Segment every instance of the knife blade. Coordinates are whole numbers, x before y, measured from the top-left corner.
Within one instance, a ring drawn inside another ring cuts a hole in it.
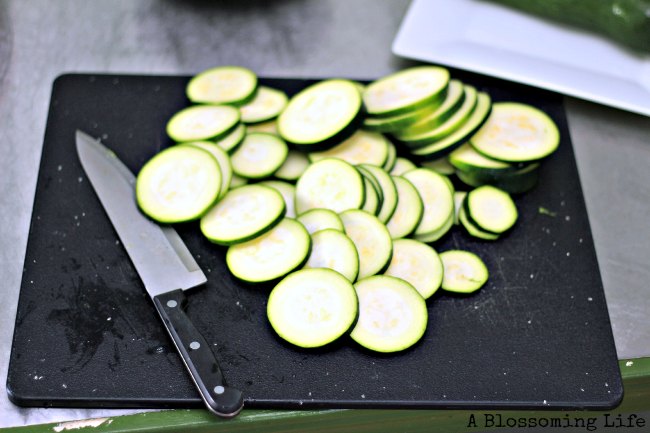
[[[88,134],[76,130],[76,146],[79,159],[88,178],[153,302],[155,307],[181,358],[208,409],[217,416],[229,418],[238,414],[243,406],[242,392],[227,385],[215,355],[207,342],[192,323],[185,311],[187,299],[183,291],[203,284],[208,280],[173,227],[159,225],[143,215],[138,208],[135,198],[135,177],[113,152]]]

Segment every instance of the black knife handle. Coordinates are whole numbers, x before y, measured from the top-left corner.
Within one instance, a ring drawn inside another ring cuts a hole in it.
[[[153,300],[157,310],[183,361],[203,399],[209,410],[218,416],[226,418],[233,417],[239,413],[243,406],[243,397],[241,391],[227,386],[216,358],[208,344],[193,324],[185,312],[186,298],[183,290],[175,290],[155,296]]]

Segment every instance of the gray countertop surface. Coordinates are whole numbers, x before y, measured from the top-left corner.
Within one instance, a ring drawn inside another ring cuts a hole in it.
[[[60,0],[0,0],[0,207],[0,326],[0,427],[33,424],[133,412],[127,411],[39,409],[19,409],[9,402],[4,391],[19,289],[52,81],[64,72],[104,72],[150,74],[192,74],[219,63],[244,65],[265,76],[374,78],[413,64],[391,54],[391,44],[410,2],[403,0],[256,0],[142,0],[138,1]],[[650,356],[650,321],[646,320],[650,307],[650,266],[650,223],[650,118],[570,98],[565,99],[569,122],[620,359]]]

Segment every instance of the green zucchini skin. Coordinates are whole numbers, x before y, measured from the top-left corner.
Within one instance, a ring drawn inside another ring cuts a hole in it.
[[[525,11],[525,12],[601,34],[625,46],[639,51],[650,52],[650,0],[510,0],[489,0],[494,2]]]

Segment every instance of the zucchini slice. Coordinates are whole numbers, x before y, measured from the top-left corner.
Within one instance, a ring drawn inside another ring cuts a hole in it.
[[[288,102],[287,94],[282,91],[265,86],[258,86],[257,90],[253,99],[246,104],[239,107],[241,117],[241,121],[248,124],[264,122],[276,118],[286,106]]]
[[[453,168],[466,172],[479,172],[487,174],[490,173],[497,175],[516,170],[518,167],[513,164],[496,160],[486,157],[475,150],[468,142],[461,146],[449,154],[449,162]]]
[[[395,146],[392,142],[389,141],[388,154],[388,156],[386,162],[383,166],[383,168],[386,172],[390,172],[394,166],[397,158],[397,150]]]
[[[305,348],[321,347],[336,340],[347,332],[356,321],[358,314],[358,299],[353,285],[339,273],[328,269],[304,269],[290,274],[278,283],[270,293],[267,305],[267,317],[273,329],[281,338],[294,345]]]
[[[443,264],[443,279],[441,287],[445,290],[458,293],[471,293],[479,289],[484,285],[488,278],[488,270],[483,261],[475,254],[468,251],[458,250],[450,250],[438,254]]]
[[[302,265],[308,257],[311,246],[311,239],[303,225],[294,219],[284,218],[269,231],[249,241],[229,246],[226,256],[226,262],[229,269],[234,276],[241,280],[253,283],[275,280],[287,274]]]
[[[375,117],[393,116],[412,111],[428,105],[438,105],[444,97],[449,81],[449,71],[443,68],[434,66],[420,66],[406,69],[384,77],[369,84],[363,94],[363,99],[368,115]]]
[[[453,196],[454,202],[454,224],[459,226],[460,222],[459,217],[460,212],[463,207],[464,201],[467,195],[467,191],[456,191]]]
[[[485,124],[470,140],[471,144],[477,151],[490,158],[508,162],[526,162],[539,160],[549,155],[555,151],[559,144],[560,137],[558,128],[548,115],[540,110],[526,104],[507,102],[500,102],[493,105],[492,113]]]
[[[364,211],[358,210],[349,210],[340,214],[346,233],[350,238],[354,244],[357,250],[359,258],[359,279],[380,273],[383,271],[390,261],[392,254],[392,241],[389,233],[384,224],[381,223],[378,218]]]
[[[455,215],[451,214],[442,226],[436,230],[432,232],[417,235],[412,236],[417,240],[424,243],[431,243],[436,241],[440,239],[451,229],[454,224],[454,216]]]
[[[438,107],[434,103],[415,110],[393,116],[387,117],[368,117],[364,119],[363,126],[364,130],[386,133],[394,132],[402,130],[418,122],[422,119],[432,114]]]
[[[438,127],[448,120],[453,115],[458,111],[465,101],[466,93],[463,83],[457,80],[450,80],[445,99],[442,103],[435,111],[406,128],[395,132],[400,135],[412,136],[424,133],[432,130]]]
[[[151,158],[141,169],[136,180],[136,197],[139,208],[149,217],[161,223],[174,223],[187,221],[199,218],[210,208],[219,197],[222,179],[219,163],[210,153],[198,147],[186,145],[178,145],[166,149]]]
[[[366,163],[381,167],[385,164],[388,158],[389,144],[388,140],[380,133],[361,130],[358,130],[350,137],[339,144],[327,150],[320,152],[314,152],[309,154],[309,158],[313,163],[328,158],[339,158],[353,165]]]
[[[398,200],[396,210],[386,224],[387,228],[393,240],[405,237],[413,233],[419,224],[423,214],[424,206],[421,198],[415,187],[407,180],[401,177],[392,177],[397,189]]]
[[[278,131],[285,140],[300,148],[307,150],[325,149],[348,138],[357,128],[362,118],[362,103],[361,96],[356,85],[348,80],[333,79],[322,81],[307,87],[291,98],[287,106],[279,116],[277,120]]]
[[[431,246],[413,239],[400,239],[393,242],[393,255],[389,266],[384,274],[402,279],[413,285],[424,299],[428,299],[438,290],[441,285],[443,277],[443,269],[442,262],[437,253]]]
[[[280,138],[272,134],[262,133],[251,133],[246,135],[244,140],[231,156],[232,167],[235,174],[250,179],[258,179],[268,177],[280,168],[287,158],[288,152],[288,148],[285,142]]]
[[[399,176],[410,170],[417,168],[417,166],[411,161],[405,158],[401,157],[397,157],[393,169],[389,172],[393,176]]]
[[[417,190],[421,198],[424,205],[424,209],[421,221],[414,233],[416,235],[426,236],[443,228],[451,216],[453,220],[453,194],[445,177],[431,170],[424,168],[420,168],[405,173],[402,177],[410,181]]]
[[[202,232],[206,238],[215,243],[222,245],[229,245],[250,240],[269,230],[283,218],[286,209],[284,200],[278,191],[270,187],[259,185],[245,185],[230,191],[208,212],[201,218],[200,227]]]
[[[304,172],[310,164],[308,157],[304,153],[293,150],[289,150],[286,160],[282,165],[273,175],[277,178],[289,181],[296,181]]]
[[[237,66],[220,66],[203,71],[192,78],[188,83],[186,90],[187,98],[194,103],[221,104],[228,104],[239,105],[244,104],[249,101],[254,97],[258,83],[256,74],[249,69]]]
[[[173,115],[166,125],[166,132],[171,139],[177,142],[212,140],[218,140],[226,136],[234,130],[238,125],[240,121],[239,116],[239,111],[235,108],[228,106],[199,105],[185,108]]]
[[[351,282],[355,281],[359,272],[359,257],[355,245],[347,235],[341,231],[333,229],[325,229],[311,234],[312,245],[310,255],[304,267],[307,268],[327,268],[339,272]]]
[[[379,196],[375,188],[371,182],[368,178],[364,176],[365,201],[363,205],[362,210],[367,212],[372,215],[376,216],[380,209],[381,204],[379,200]]]
[[[382,223],[386,223],[391,217],[395,211],[398,201],[397,190],[392,178],[384,169],[368,164],[363,164],[358,167],[360,171],[370,174],[377,182],[381,191],[382,202],[380,210],[377,216]]]
[[[277,127],[277,120],[271,120],[269,121],[253,124],[249,124],[245,126],[247,133],[260,132],[274,134],[280,136]]]
[[[233,173],[232,176],[229,188],[231,190],[247,184],[248,184],[248,179],[239,176]]]
[[[267,180],[258,183],[258,184],[270,187],[274,189],[279,192],[282,196],[284,200],[286,209],[285,216],[289,218],[296,218],[295,207],[295,185],[291,184],[287,182],[275,180]]]
[[[331,158],[319,161],[309,166],[298,180],[296,186],[296,211],[298,215],[311,209],[320,208],[330,209],[338,213],[350,209],[361,209],[365,200],[365,189],[362,176],[356,168],[343,160]]]
[[[224,137],[216,141],[216,144],[225,151],[231,154],[242,142],[246,134],[246,128],[243,123],[240,122],[231,132]]]
[[[334,212],[328,209],[313,209],[303,213],[297,218],[305,227],[310,234],[327,229],[334,229],[343,232],[344,228],[343,223],[338,215]]]
[[[500,236],[499,234],[486,231],[482,229],[473,222],[467,215],[466,205],[465,207],[464,203],[460,208],[458,214],[458,219],[460,223],[470,235],[476,238],[484,240],[492,241],[497,240]]]
[[[430,169],[442,175],[449,176],[455,173],[455,169],[453,165],[451,165],[447,157],[445,156],[434,160],[421,162],[420,164],[422,167]]]
[[[511,194],[517,194],[526,192],[534,188],[538,180],[540,163],[532,163],[520,169],[512,172],[510,171],[498,174],[493,172],[474,171],[468,172],[458,170],[456,173],[457,177],[464,183],[473,187],[478,187],[484,185],[491,185],[503,190]]]
[[[359,281],[354,285],[359,301],[359,317],[355,326],[350,335],[354,341],[366,348],[374,351],[386,353],[401,351],[413,346],[424,334],[428,320],[428,313],[425,301],[415,288],[407,282],[398,278],[383,275],[370,277]]]
[[[188,142],[187,145],[198,147],[209,152],[218,162],[221,174],[221,184],[219,198],[222,198],[228,191],[231,182],[232,174],[232,169],[230,159],[226,152],[222,148],[211,142],[200,141],[198,142]]]
[[[412,155],[422,160],[428,160],[439,159],[458,147],[469,139],[486,121],[489,117],[492,105],[491,100],[488,94],[481,92],[478,95],[478,100],[475,108],[471,115],[465,121],[463,125],[452,133],[437,141],[433,142],[426,146],[412,150]]]
[[[516,206],[509,194],[497,188],[486,185],[477,188],[469,192],[465,201],[469,217],[482,229],[490,232],[500,234],[510,229],[515,223],[518,217],[518,214]]]
[[[425,146],[442,138],[450,134],[462,126],[471,114],[476,106],[478,94],[477,90],[473,86],[465,85],[464,90],[465,96],[462,104],[457,111],[444,122],[434,128],[429,129],[421,133],[411,135],[404,133],[395,136],[401,142],[413,149]]]

